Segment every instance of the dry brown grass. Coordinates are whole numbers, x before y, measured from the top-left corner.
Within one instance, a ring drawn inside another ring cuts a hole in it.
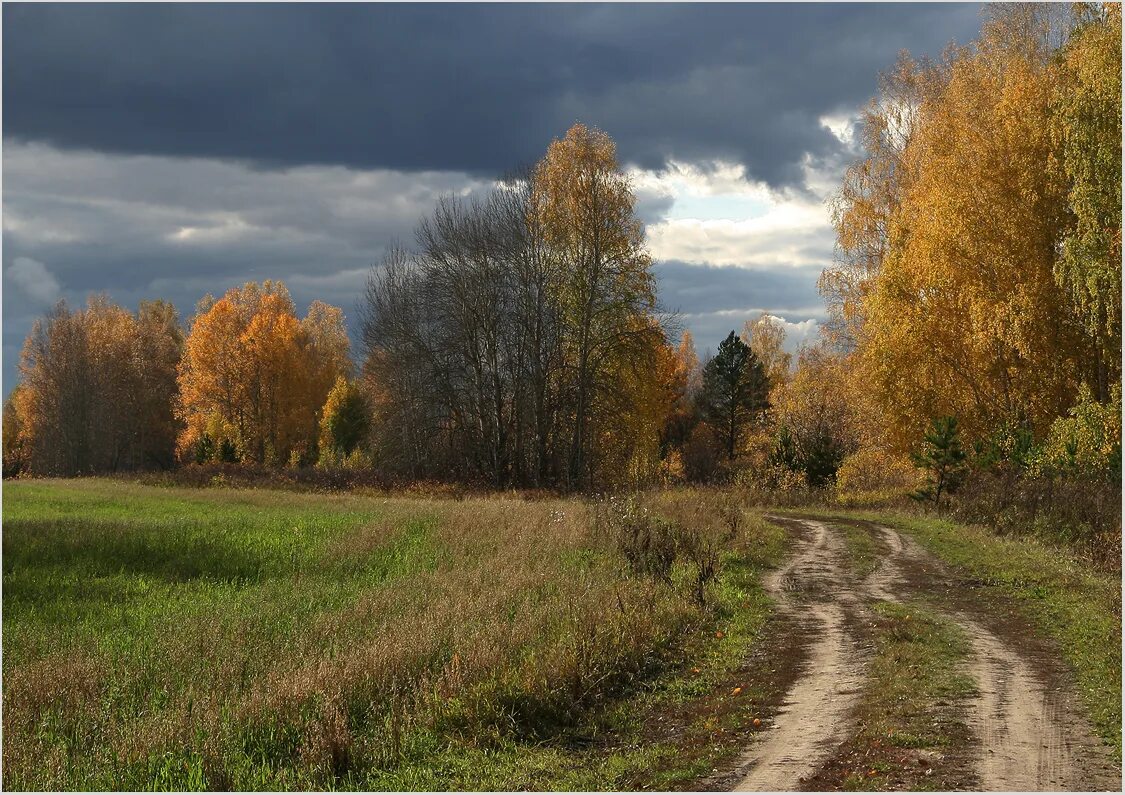
[[[675,658],[679,644],[713,617],[697,598],[690,562],[678,563],[670,582],[631,573],[617,548],[593,531],[591,507],[578,499],[350,497],[333,507],[331,531],[311,538],[296,524],[291,549],[269,536],[260,541],[278,560],[258,579],[170,578],[146,597],[152,578],[144,570],[108,578],[116,589],[56,595],[56,600],[87,599],[81,606],[51,602],[48,610],[79,610],[88,623],[60,628],[38,621],[35,613],[5,611],[5,663],[4,782],[8,788],[173,787],[271,788],[361,786],[369,774],[401,763],[422,738],[440,738],[482,748],[513,738],[538,742],[558,738],[597,707],[631,690]],[[712,518],[692,500],[652,499],[670,520],[707,528],[715,545],[730,540],[721,505]],[[277,508],[280,523],[316,507],[315,498],[261,493],[236,502],[250,517]],[[146,500],[159,501],[171,492],[133,486],[131,516],[144,517]],[[121,610],[137,627],[116,627],[110,638],[97,630]],[[215,525],[232,525],[222,498],[214,497]],[[77,566],[71,553],[50,564],[39,549],[36,566]],[[99,521],[87,532],[142,532]],[[57,654],[30,659],[53,636],[59,645]],[[20,533],[5,544],[6,559],[19,556]],[[176,538],[155,531],[146,544],[176,544]],[[76,657],[75,649],[101,646],[106,650]],[[159,558],[174,551],[144,548]]]

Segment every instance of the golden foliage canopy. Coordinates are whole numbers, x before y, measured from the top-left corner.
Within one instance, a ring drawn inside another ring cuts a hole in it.
[[[831,311],[830,338],[840,351],[854,351],[854,369],[870,390],[891,442],[901,451],[911,447],[932,417],[957,415],[968,440],[983,438],[998,426],[1024,426],[1041,436],[1072,403],[1082,381],[1096,382],[1104,400],[1108,382],[1119,378],[1120,338],[1119,326],[1120,284],[1120,34],[1111,34],[1117,9],[1092,16],[1068,43],[1058,9],[1007,5],[992,11],[975,46],[948,52],[938,66],[901,59],[866,112],[861,130],[867,157],[850,168],[834,205],[839,260],[820,280]]]
[[[185,425],[179,444],[181,456],[195,457],[203,447],[218,450],[224,443],[233,447],[239,459],[263,463],[287,462],[293,453],[312,460],[316,448],[320,410],[337,378],[350,373],[346,333],[341,310],[315,302],[304,320],[298,320],[288,291],[282,283],[268,281],[231,289],[220,300],[205,299],[190,331],[179,371],[179,414]]]

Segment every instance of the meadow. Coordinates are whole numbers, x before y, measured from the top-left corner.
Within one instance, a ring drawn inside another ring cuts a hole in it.
[[[3,784],[6,789],[101,789],[625,790],[723,787],[757,731],[770,726],[795,676],[791,624],[763,586],[764,576],[789,558],[793,537],[738,491],[682,488],[613,498],[301,491],[221,485],[188,487],[90,478],[5,481],[3,543]],[[956,589],[970,589],[989,610],[1019,613],[1065,665],[1082,709],[1114,759],[1120,760],[1120,592],[1117,574],[1092,570],[1076,552],[920,514],[888,510],[846,514],[898,527],[944,561]],[[876,601],[866,636],[870,654],[864,700],[842,755],[813,784],[865,789],[929,789],[956,778],[972,742],[957,713],[974,691],[961,674],[968,653],[955,628],[933,611],[940,601],[902,606]],[[860,583],[878,570],[883,552],[867,530],[843,520],[849,582]],[[919,747],[946,755],[951,766],[940,779],[899,758]],[[844,512],[807,507],[779,512],[840,518]]]
[[[6,789],[286,789],[597,788],[680,783],[704,772],[723,745],[637,740],[652,714],[709,692],[738,665],[766,619],[767,601],[757,584],[760,572],[782,554],[782,532],[691,492],[661,495],[645,508],[571,499],[525,500],[511,495],[460,499],[257,490],[164,488],[110,480],[6,482],[3,537],[4,785]],[[622,509],[649,528],[697,528],[688,547],[713,552],[716,576],[701,586],[696,558],[679,556],[666,568],[645,569],[620,534]]]

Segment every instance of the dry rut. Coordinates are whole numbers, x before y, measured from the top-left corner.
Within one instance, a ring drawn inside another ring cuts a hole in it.
[[[749,771],[734,789],[741,791],[781,790],[815,771],[817,764],[841,737],[844,720],[858,698],[863,679],[861,654],[845,620],[851,601],[839,599],[848,586],[840,540],[823,525],[815,525],[811,537],[805,538],[789,564],[766,580],[765,587],[777,599],[779,609],[791,613],[794,620],[815,639],[808,647],[799,679],[790,690],[763,741],[756,744],[741,762]]]
[[[876,600],[894,601],[935,590],[926,585],[940,576],[942,565],[910,539],[886,527],[869,526],[884,553],[876,570],[863,580],[851,576],[847,563],[843,531],[831,522],[773,518],[794,530],[796,549],[788,564],[764,582],[781,610],[812,640],[803,646],[799,677],[788,691],[776,715],[741,760],[735,791],[778,791],[799,789],[832,755],[846,738],[864,683],[865,647],[860,628],[862,613]],[[945,614],[962,627],[973,646],[969,672],[978,686],[965,718],[979,744],[973,750],[973,766],[980,789],[990,791],[1065,790],[1119,790],[1121,772],[1075,707],[1068,684],[1029,649],[991,629],[988,614],[967,604],[953,604]]]
[[[973,647],[969,671],[977,686],[977,695],[969,707],[967,721],[978,741],[975,764],[981,790],[989,791],[1114,791],[1120,789],[1120,772],[1077,709],[1070,689],[1037,648],[1020,648],[1015,639],[1006,638],[988,628],[986,611],[953,605],[947,613],[965,632]],[[890,551],[873,577],[880,598],[898,601],[897,590],[910,591],[918,574],[942,571],[942,565],[916,543],[887,527],[874,527]],[[913,590],[924,584],[915,582]]]

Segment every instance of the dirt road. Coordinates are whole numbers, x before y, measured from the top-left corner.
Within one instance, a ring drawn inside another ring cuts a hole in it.
[[[793,656],[795,669],[774,717],[759,732],[737,768],[733,789],[740,791],[795,790],[817,785],[816,774],[831,760],[854,727],[850,717],[862,696],[870,648],[863,628],[870,624],[870,607],[878,601],[898,602],[921,595],[964,631],[973,646],[966,672],[975,680],[976,694],[957,705],[971,741],[949,753],[961,756],[959,764],[965,775],[944,786],[991,791],[1065,790],[1120,790],[1120,770],[1078,711],[1068,678],[1028,634],[1004,626],[1004,618],[988,614],[988,607],[951,592],[943,565],[910,539],[889,528],[851,522],[871,534],[881,555],[877,567],[865,577],[856,576],[849,565],[843,522],[773,518],[792,532],[795,550],[788,563],[766,581],[790,641],[784,653]]]

